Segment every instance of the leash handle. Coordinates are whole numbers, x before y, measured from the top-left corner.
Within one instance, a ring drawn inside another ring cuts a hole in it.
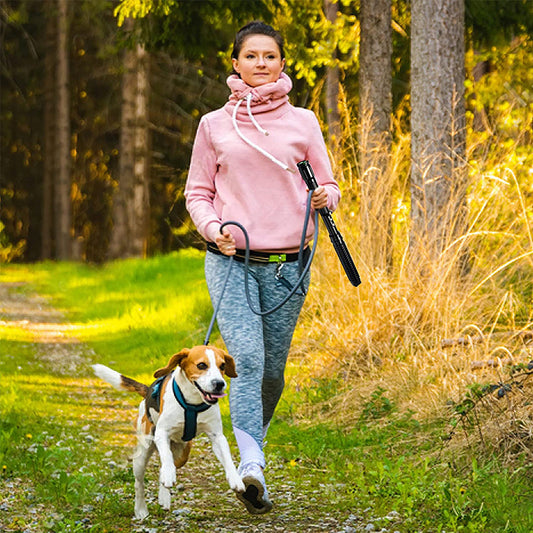
[[[327,207],[323,207],[319,211],[323,221],[326,227],[332,244],[347,276],[350,282],[356,287],[361,284],[361,279],[345,242],[335,223],[330,211]],[[302,178],[310,191],[315,190],[318,186],[314,173],[309,161],[306,160],[298,162],[297,166]]]

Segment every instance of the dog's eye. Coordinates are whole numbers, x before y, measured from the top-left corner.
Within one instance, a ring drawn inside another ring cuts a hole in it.
[[[225,363],[222,363],[219,368],[220,368],[221,371],[224,371],[225,369],[225,365],[226,367]]]
[[[208,365],[204,363],[199,363],[198,365],[197,363],[197,368],[201,370],[206,370],[208,369]]]

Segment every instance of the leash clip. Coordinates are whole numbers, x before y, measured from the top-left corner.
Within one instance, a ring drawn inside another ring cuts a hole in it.
[[[280,256],[280,259],[277,265],[276,271],[275,274],[275,279],[283,285],[290,291],[294,290],[293,289],[293,285],[283,276],[282,271],[285,265],[285,264]],[[304,295],[306,294],[302,291],[294,293],[300,295]]]
[[[280,259],[277,265],[275,275],[275,279],[279,281],[286,278],[283,277],[282,270],[285,265],[285,263]]]

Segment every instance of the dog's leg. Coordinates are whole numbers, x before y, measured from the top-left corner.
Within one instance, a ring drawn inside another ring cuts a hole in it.
[[[184,441],[177,441],[171,440],[170,444],[174,462],[176,469],[181,468],[188,460],[192,446],[192,441],[182,442]]]
[[[166,510],[169,510],[171,506],[171,494],[170,489],[166,487],[161,483],[159,484],[158,501],[158,502],[161,507]]]
[[[170,446],[174,464],[177,469],[183,466],[187,462],[191,447],[191,442],[183,443],[185,442],[170,440]],[[160,482],[159,488],[158,503],[165,509],[170,509],[171,503],[171,491]]]
[[[155,448],[152,436],[141,434],[137,445],[133,459],[133,470],[135,478],[135,516],[138,520],[142,520],[147,517],[149,513],[146,504],[145,495],[144,476],[147,464]]]
[[[232,458],[228,442],[226,438],[222,432],[207,432],[208,435],[211,441],[213,451],[225,470],[226,478],[232,490],[239,492],[245,492],[245,487],[238,473]]]
[[[160,475],[160,482],[164,487],[168,489],[172,487],[176,480],[176,468],[174,464],[172,452],[170,448],[170,434],[162,427],[162,424],[158,424],[155,431],[154,440],[158,450],[161,462]]]

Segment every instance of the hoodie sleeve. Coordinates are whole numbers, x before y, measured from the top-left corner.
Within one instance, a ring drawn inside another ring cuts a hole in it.
[[[325,187],[328,195],[328,207],[331,211],[335,210],[339,202],[341,195],[340,189],[338,184],[334,178],[332,169],[324,139],[318,120],[313,112],[308,109],[309,117],[309,142],[306,157],[313,169],[316,178],[319,185]]]
[[[215,178],[217,171],[217,156],[211,140],[208,121],[205,116],[200,121],[193,146],[190,166],[185,189],[186,207],[198,231],[207,240],[213,243],[221,224],[214,207],[215,189]]]

